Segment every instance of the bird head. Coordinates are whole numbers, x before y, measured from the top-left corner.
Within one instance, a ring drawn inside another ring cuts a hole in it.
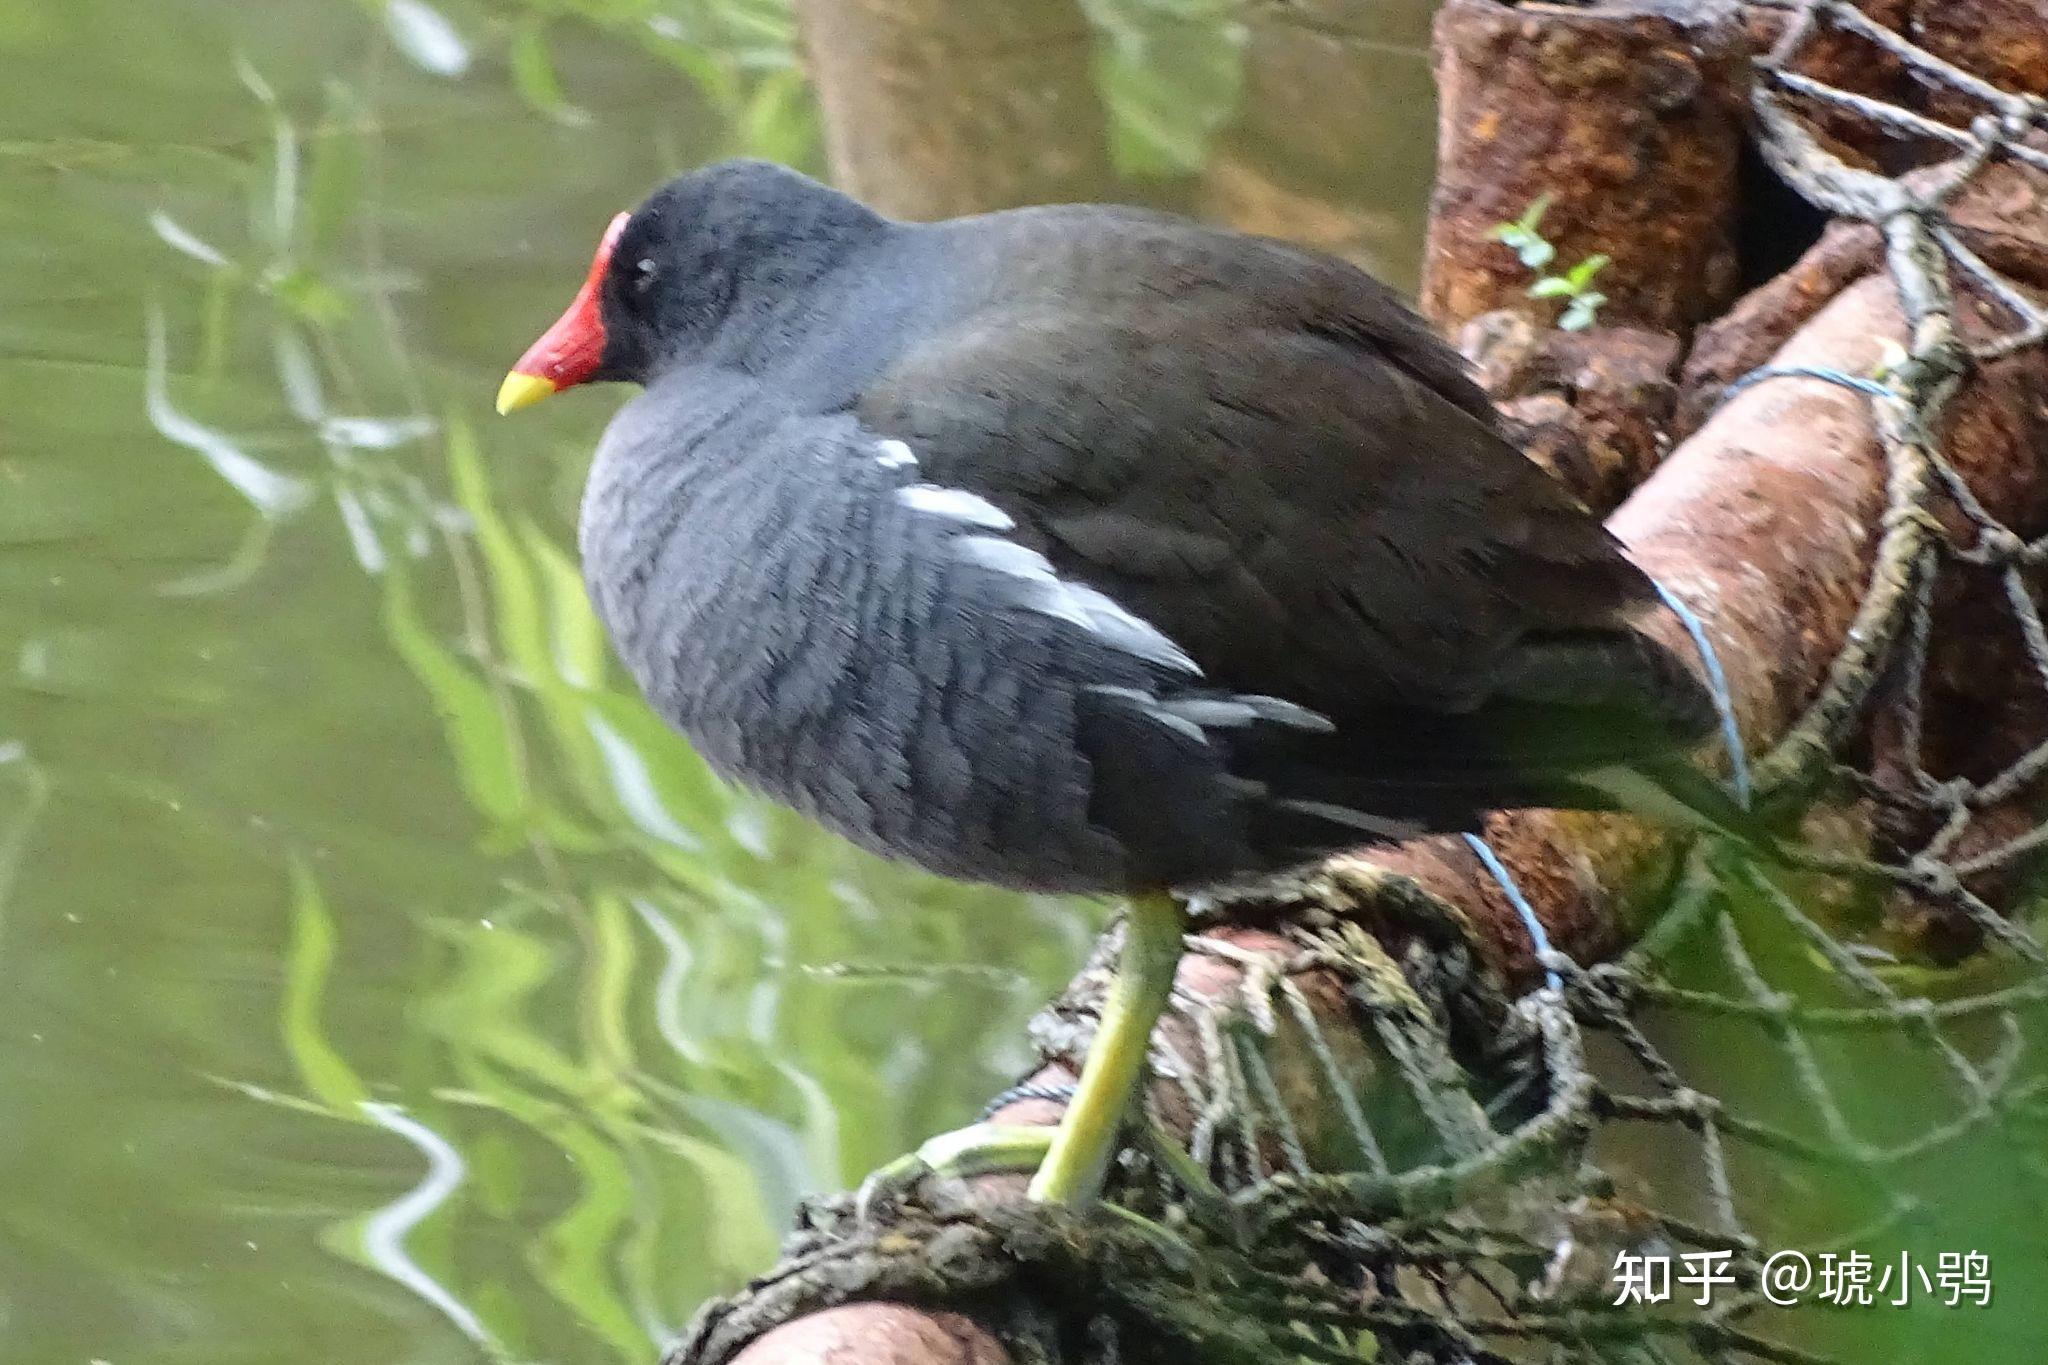
[[[788,319],[796,301],[883,220],[859,203],[794,171],[760,161],[732,161],[693,171],[661,187],[634,211],[616,216],[604,233],[585,281],[566,312],[519,358],[499,390],[497,409],[508,414],[574,385],[601,380],[644,383],[671,365],[701,358],[723,340],[755,340],[765,326]]]

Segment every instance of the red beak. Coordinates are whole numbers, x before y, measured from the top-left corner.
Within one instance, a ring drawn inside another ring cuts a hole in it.
[[[522,356],[505,379],[497,397],[496,410],[502,415],[524,408],[556,392],[591,379],[601,362],[606,342],[599,295],[618,240],[631,216],[621,212],[611,221],[599,245],[587,279],[566,311]]]

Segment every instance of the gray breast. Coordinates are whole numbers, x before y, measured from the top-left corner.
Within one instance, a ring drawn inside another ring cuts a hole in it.
[[[1169,639],[1092,588],[1060,580],[1002,509],[970,493],[924,482],[913,449],[862,430],[852,418],[778,411],[745,379],[693,374],[687,422],[661,396],[674,376],[626,407],[604,439],[586,496],[580,538],[590,591],[622,657],[657,710],[686,733],[721,774],[785,802],[864,846],[953,876],[1047,890],[1122,889],[1137,876],[1122,840],[1091,818],[1091,765],[1079,732],[1082,708],[1104,689],[1135,696],[1199,672]]]

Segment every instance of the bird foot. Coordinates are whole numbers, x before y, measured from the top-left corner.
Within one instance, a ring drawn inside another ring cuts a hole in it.
[[[934,1136],[913,1152],[893,1160],[867,1176],[855,1195],[856,1219],[865,1223],[879,1212],[901,1201],[929,1176],[958,1181],[991,1174],[1030,1174],[1038,1169],[1051,1145],[1054,1131],[1051,1127],[982,1123]]]

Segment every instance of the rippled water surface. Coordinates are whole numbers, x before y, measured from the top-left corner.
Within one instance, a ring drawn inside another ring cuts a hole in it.
[[[643,708],[606,657],[567,553],[583,463],[616,397],[593,392],[502,424],[487,409],[501,371],[574,290],[603,221],[674,169],[742,149],[814,164],[814,123],[777,6],[202,3],[0,3],[0,860],[0,1361],[643,1361],[700,1298],[766,1263],[800,1193],[837,1186],[968,1113],[1023,1060],[1022,1020],[1084,952],[1095,909],[952,888],[887,868],[719,786]]]

